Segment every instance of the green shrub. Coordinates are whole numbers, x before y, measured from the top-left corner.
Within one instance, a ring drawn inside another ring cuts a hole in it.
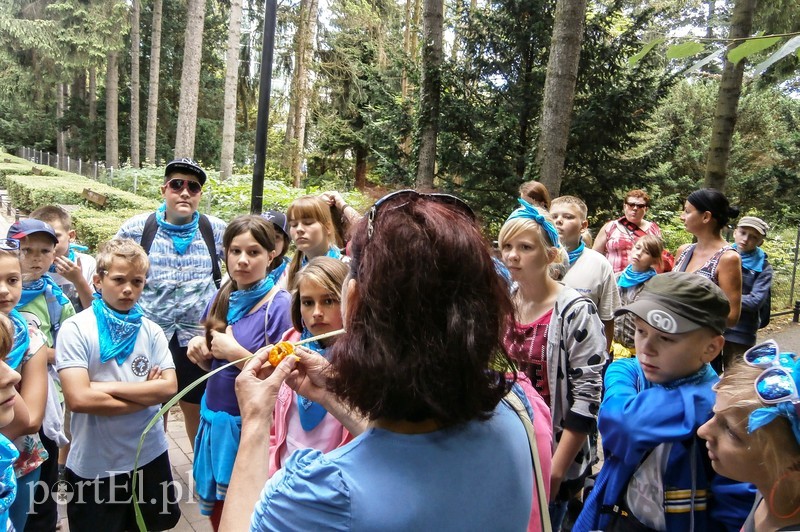
[[[153,209],[126,209],[101,211],[88,207],[82,207],[72,212],[73,226],[77,234],[77,241],[89,247],[93,254],[99,245],[114,237],[124,221],[138,214],[152,210]]]
[[[105,205],[106,210],[127,209],[148,210],[153,209],[157,206],[158,202],[96,182],[78,175],[54,170],[58,174],[37,176],[29,175],[24,176],[16,175],[10,175],[6,177],[8,191],[16,208],[26,211],[31,211],[41,206],[49,204],[75,204],[82,205],[86,203],[82,196],[83,189],[90,189],[95,192],[106,195],[108,199]]]

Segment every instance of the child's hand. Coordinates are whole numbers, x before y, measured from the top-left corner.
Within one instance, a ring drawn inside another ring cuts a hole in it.
[[[160,367],[156,365],[151,368],[148,374],[147,381],[162,379],[162,371]]]
[[[331,207],[336,207],[342,210],[346,204],[345,200],[338,191],[327,191],[320,195],[320,198],[327,203]]]
[[[64,257],[56,257],[54,260],[55,269],[57,273],[69,281],[73,284],[78,284],[82,276],[80,257],[75,263]]]
[[[228,327],[227,332],[223,333],[215,330],[210,331],[212,336],[211,347],[211,353],[214,358],[231,361],[240,359],[251,354],[243,348],[236,340],[233,336],[231,327]]]
[[[195,364],[206,371],[210,371],[211,367],[210,361],[213,357],[206,344],[205,338],[201,336],[197,336],[190,339],[187,349],[187,358]]]

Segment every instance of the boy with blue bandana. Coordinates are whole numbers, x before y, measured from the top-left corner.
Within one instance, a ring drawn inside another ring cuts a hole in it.
[[[636,301],[619,309],[615,314],[634,313],[636,358],[617,360],[610,365],[604,378],[605,392],[598,416],[598,425],[604,449],[604,464],[573,530],[659,530],[663,531],[708,530],[739,530],[754,499],[752,486],[733,482],[712,472],[704,442],[697,435],[698,428],[711,418],[715,397],[713,386],[719,379],[709,363],[722,349],[729,302],[719,287],[705,277],[683,272],[671,272],[655,276],[647,283]]]
[[[742,290],[741,313],[738,323],[724,332],[725,344],[723,352],[723,367],[730,365],[732,361],[740,359],[744,352],[756,343],[756,331],[768,322],[771,308],[770,300],[773,271],[766,254],[760,247],[763,243],[769,228],[768,224],[759,218],[752,216],[744,216],[740,220],[734,233],[734,247],[740,255],[742,264]]]
[[[22,295],[16,309],[29,325],[43,333],[46,340],[45,352],[48,360],[48,383],[47,400],[43,422],[39,434],[45,460],[39,468],[35,492],[31,493],[29,485],[22,488],[11,513],[15,528],[27,527],[33,530],[49,530],[55,527],[58,519],[56,501],[49,495],[57,480],[59,447],[67,443],[63,430],[63,415],[61,395],[57,388],[57,376],[53,367],[55,360],[55,341],[61,325],[75,313],[74,307],[48,272],[55,259],[55,250],[59,240],[50,224],[34,219],[23,219],[13,224],[8,231],[8,238],[20,241],[20,262],[23,279]]]
[[[141,305],[146,316],[160,326],[166,335],[176,370],[180,392],[206,372],[187,358],[188,343],[194,337],[205,333],[200,323],[203,311],[216,293],[219,286],[220,261],[224,258],[222,238],[227,224],[216,217],[199,214],[198,209],[207,177],[204,170],[192,159],[184,158],[167,163],[161,193],[164,201],[155,213],[145,213],[131,218],[122,225],[116,236],[120,238],[129,238],[142,245],[149,256],[151,265],[141,300]],[[205,388],[204,382],[184,395],[179,402],[189,442],[194,443],[200,419],[200,404]]]
[[[71,429],[73,438],[66,466],[65,480],[75,489],[67,507],[70,530],[133,530],[137,528],[132,498],[132,478],[139,438],[161,405],[177,392],[177,380],[166,338],[160,327],[143,316],[142,308],[137,303],[144,287],[149,264],[148,259],[141,247],[130,239],[114,239],[104,245],[98,254],[94,283],[99,291],[91,306],[66,322],[58,336],[57,365],[67,403],[72,412]],[[138,463],[136,496],[148,530],[164,530],[174,527],[180,516],[171,471],[163,423],[155,423],[144,439]]]

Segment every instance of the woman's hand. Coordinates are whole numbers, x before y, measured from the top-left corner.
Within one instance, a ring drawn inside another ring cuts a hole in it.
[[[299,362],[294,370],[286,381],[289,386],[297,393],[306,398],[324,405],[328,393],[326,385],[330,364],[324,357],[313,351],[303,346],[296,346],[294,354],[299,358]]]
[[[211,367],[210,361],[213,357],[206,344],[206,339],[202,336],[197,336],[190,339],[187,349],[187,358],[195,364],[206,371],[210,371]]]
[[[278,392],[282,383],[286,380],[295,368],[298,358],[294,356],[287,356],[276,369],[268,361],[269,349],[273,346],[268,346],[256,352],[252,359],[247,362],[235,382],[235,388],[244,430],[244,425],[248,423],[269,423],[273,412]]]
[[[320,198],[327,203],[331,207],[336,207],[342,211],[346,205],[345,201],[341,194],[337,191],[327,191],[320,195]]]

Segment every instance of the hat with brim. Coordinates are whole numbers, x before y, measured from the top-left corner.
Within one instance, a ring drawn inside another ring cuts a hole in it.
[[[262,217],[273,224],[276,228],[282,232],[290,242],[291,238],[288,232],[288,225],[286,216],[282,213],[278,211],[273,210],[269,210],[261,214]]]
[[[31,235],[39,233],[47,235],[52,240],[54,244],[58,245],[58,240],[54,230],[49,224],[37,219],[24,219],[18,221],[11,225],[7,234],[7,238],[11,239],[20,240]]]
[[[710,280],[699,274],[680,272],[669,272],[656,275],[645,284],[636,301],[617,309],[614,314],[618,316],[625,313],[632,313],[659,331],[671,334],[681,334],[707,327],[721,334],[725,331],[727,318],[730,308],[729,302],[723,291]]]
[[[766,235],[769,229],[769,225],[764,221],[758,217],[750,216],[744,216],[738,221],[737,227],[749,227],[755,229],[762,237]]]
[[[176,172],[187,173],[191,175],[195,175],[198,179],[200,184],[204,185],[207,179],[206,173],[204,171],[196,162],[189,158],[180,158],[172,161],[168,163],[165,169],[165,178],[168,178],[171,174]]]

